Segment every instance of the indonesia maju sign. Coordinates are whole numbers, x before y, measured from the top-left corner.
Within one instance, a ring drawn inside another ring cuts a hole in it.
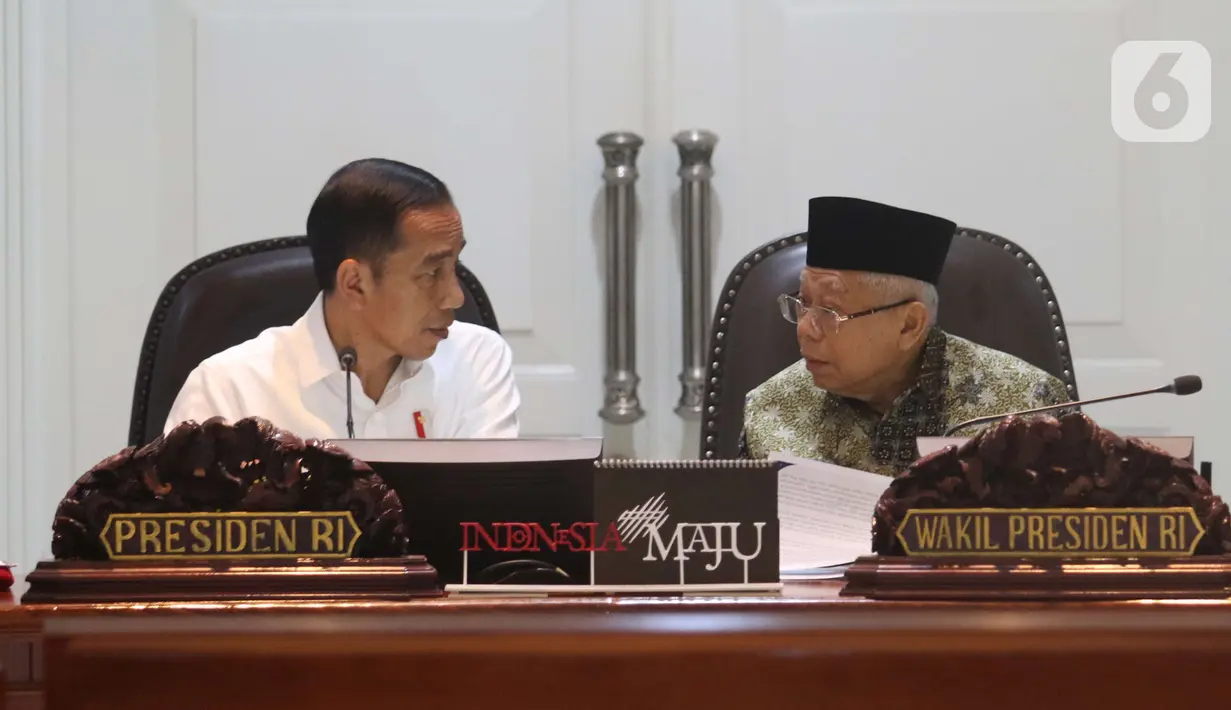
[[[596,587],[628,587],[766,589],[780,587],[778,551],[777,466],[769,461],[706,461],[690,462],[604,461],[594,467],[592,501],[578,502],[573,519],[557,520],[513,516],[517,511],[498,519],[462,521],[459,530],[462,585],[487,584],[488,570],[505,563],[540,563],[545,567],[570,568],[568,584]]]

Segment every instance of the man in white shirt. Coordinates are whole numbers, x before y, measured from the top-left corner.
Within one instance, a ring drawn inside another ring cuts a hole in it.
[[[454,321],[454,313],[465,297],[456,276],[456,265],[465,242],[460,216],[444,183],[422,169],[389,160],[365,159],[343,166],[325,184],[307,218],[307,236],[321,292],[306,313],[292,325],[267,329],[257,337],[206,359],[189,375],[172,408],[164,429],[169,430],[183,421],[221,416],[231,421],[257,415],[305,439],[347,438],[346,376],[337,353],[351,347],[357,354],[351,381],[355,438],[516,438],[520,396],[513,377],[511,349],[498,333],[484,327]]]

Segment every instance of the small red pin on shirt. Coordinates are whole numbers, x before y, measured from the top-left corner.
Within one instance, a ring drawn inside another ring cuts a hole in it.
[[[425,439],[426,437],[423,415],[421,411],[416,411],[413,415],[416,432],[420,439]]]

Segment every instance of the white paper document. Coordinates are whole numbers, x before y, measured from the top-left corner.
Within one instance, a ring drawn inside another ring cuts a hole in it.
[[[892,480],[880,475],[779,453],[774,453],[769,458],[786,464],[779,473],[780,568],[782,572],[809,570],[848,564],[860,556],[871,554],[871,524],[876,503]]]

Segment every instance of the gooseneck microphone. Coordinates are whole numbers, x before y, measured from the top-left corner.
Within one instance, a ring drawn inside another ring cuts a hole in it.
[[[354,439],[354,430],[352,406],[351,381],[351,375],[357,361],[357,354],[354,348],[348,346],[340,350],[338,354],[339,361],[345,372],[346,376],[346,422],[348,438]]]
[[[994,421],[1012,416],[1021,416],[1074,407],[1159,393],[1169,393],[1182,396],[1196,393],[1202,389],[1202,381],[1200,377],[1195,375],[1186,375],[1175,378],[1172,383],[1153,389],[1074,402],[1069,402],[1022,411],[991,415],[975,418],[961,423],[949,429],[943,436],[950,436],[955,432],[970,426]]]

